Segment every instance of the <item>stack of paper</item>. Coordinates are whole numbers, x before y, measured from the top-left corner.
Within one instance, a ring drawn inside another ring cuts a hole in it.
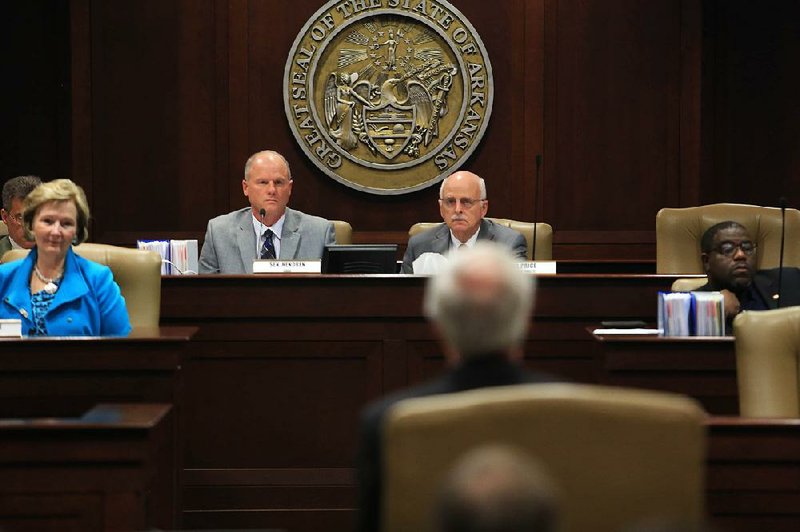
[[[163,275],[167,275],[171,273],[170,264],[170,246],[168,240],[138,240],[137,245],[138,249],[143,249],[158,252],[162,258],[161,273]]]
[[[719,292],[665,293],[660,291],[658,306],[658,328],[663,331],[663,336],[725,336],[724,300],[723,295]]]
[[[671,293],[659,292],[658,319],[658,328],[663,331],[664,336],[690,336],[689,320],[692,298],[690,293]]]
[[[137,240],[137,248],[144,249],[154,251],[160,254],[162,261],[162,266],[161,271],[162,275],[173,275],[198,274],[198,245],[197,240]]]
[[[725,332],[724,305],[724,296],[719,292],[691,292],[694,302],[694,310],[693,314],[695,325],[695,335],[700,336],[723,336]]]
[[[0,337],[22,337],[21,326],[21,319],[0,319]]]
[[[197,240],[170,240],[170,259],[172,263],[172,269],[171,273],[183,275],[188,274],[196,274],[198,271],[198,244]]]

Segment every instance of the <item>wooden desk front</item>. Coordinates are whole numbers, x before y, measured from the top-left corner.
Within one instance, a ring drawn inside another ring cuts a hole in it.
[[[179,440],[182,435],[182,368],[190,340],[197,329],[192,327],[163,327],[151,329],[136,329],[127,337],[93,337],[0,339],[0,418],[61,418],[78,417],[99,403],[163,403],[173,406],[175,421],[172,425],[176,453],[172,460],[178,469],[171,472],[173,497],[177,501],[172,510],[182,507],[179,475],[182,470],[183,448]],[[175,514],[172,522],[179,525],[181,514]]]
[[[162,324],[199,326],[185,370],[185,423],[184,526],[189,527],[257,527],[296,530],[351,530],[353,522],[354,487],[352,470],[357,442],[357,417],[362,405],[388,392],[426,379],[442,371],[441,349],[421,311],[425,279],[411,276],[219,276],[163,277],[162,288]],[[599,382],[594,341],[585,329],[605,319],[655,319],[657,291],[669,288],[674,277],[651,275],[590,275],[574,274],[539,278],[535,316],[526,345],[527,363],[578,382]]]
[[[154,402],[178,404],[181,365],[190,339],[197,328],[177,327],[163,327],[150,329],[136,329],[127,337],[42,337],[15,339],[0,338],[0,418],[13,417],[75,417],[100,403]]]
[[[175,527],[174,456],[174,419],[171,406],[166,404],[108,404],[97,406],[78,418],[0,419],[0,527],[11,532],[16,530],[103,531],[141,530],[157,527],[171,529]]]
[[[605,384],[667,391],[686,394],[697,399],[711,415],[739,415],[734,340],[732,336],[715,338],[711,337],[689,337],[673,338],[654,336],[612,335],[592,335],[597,342],[600,383]]]
[[[795,532],[800,529],[800,419],[774,419],[728,418],[721,417],[708,420],[709,444],[707,464],[707,507],[714,523],[718,525],[721,532]]]

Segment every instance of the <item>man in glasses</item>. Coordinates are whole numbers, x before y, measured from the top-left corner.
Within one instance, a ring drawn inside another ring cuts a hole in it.
[[[459,171],[452,174],[443,181],[440,187],[439,202],[440,212],[444,223],[410,238],[403,262],[401,273],[414,273],[414,261],[425,253],[445,254],[454,249],[473,247],[477,240],[489,240],[508,247],[516,257],[524,260],[527,256],[527,246],[523,234],[484,218],[488,210],[488,203],[485,181],[475,174],[467,171]]]
[[[778,286],[779,268],[755,271],[757,247],[746,228],[735,221],[725,221],[710,227],[703,235],[701,242],[701,256],[708,283],[697,290],[702,291],[714,290],[723,292],[726,319],[730,320],[742,310],[764,310],[778,308]],[[780,307],[786,307],[800,304],[800,271],[796,268],[784,268],[781,280]]]
[[[41,178],[34,176],[18,176],[7,181],[4,185],[2,191],[2,209],[0,209],[0,215],[8,230],[8,234],[0,238],[0,257],[12,249],[31,249],[35,243],[26,239],[24,229],[22,224],[23,202],[26,196],[41,183]]]

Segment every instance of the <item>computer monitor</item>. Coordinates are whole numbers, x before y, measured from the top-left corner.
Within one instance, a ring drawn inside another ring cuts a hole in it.
[[[357,245],[329,245],[325,247],[322,259],[322,273],[343,274],[355,273],[388,274],[397,273],[397,244],[359,244]]]

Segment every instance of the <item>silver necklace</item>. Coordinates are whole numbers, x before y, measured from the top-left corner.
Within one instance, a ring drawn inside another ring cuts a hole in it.
[[[43,275],[39,269],[37,264],[34,268],[34,273],[39,280],[46,284],[43,289],[46,293],[50,294],[54,294],[58,290],[58,286],[55,281],[58,281],[61,277],[61,275],[53,278],[48,278]]]

